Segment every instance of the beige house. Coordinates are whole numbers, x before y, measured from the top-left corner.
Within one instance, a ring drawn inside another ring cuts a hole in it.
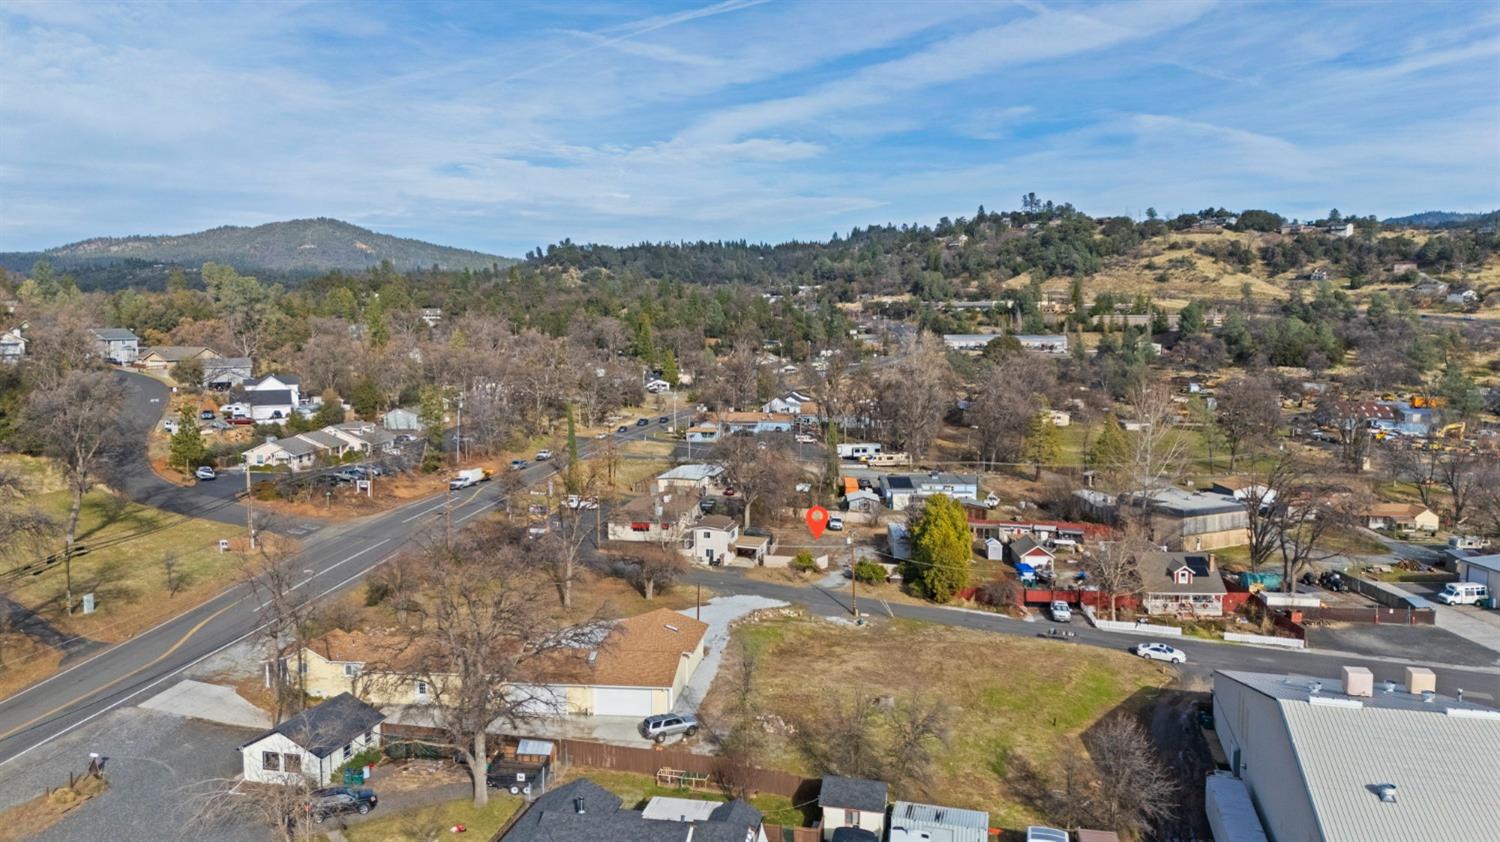
[[[522,689],[538,702],[539,712],[557,712],[571,715],[640,717],[671,711],[706,653],[702,642],[709,625],[668,609],[660,609],[617,621],[599,643],[555,658],[535,683]],[[430,704],[436,695],[427,680],[442,681],[442,676],[416,670],[418,655],[402,638],[392,634],[334,630],[305,644],[300,653],[289,652],[276,664],[267,666],[267,681],[284,680],[301,671],[306,692],[313,697],[331,697],[347,691],[374,705]]]
[[[1434,533],[1440,528],[1440,517],[1426,507],[1416,503],[1381,503],[1370,507],[1362,514],[1369,529],[1393,529]]]
[[[209,348],[201,346],[153,346],[141,350],[135,365],[147,370],[166,370],[181,362],[192,360],[201,362],[221,356]]]

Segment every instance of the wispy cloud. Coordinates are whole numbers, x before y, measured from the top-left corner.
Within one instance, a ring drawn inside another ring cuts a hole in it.
[[[1500,106],[1490,94],[1500,73],[1500,14],[1479,5],[1447,7],[1442,17],[1418,6],[1385,6],[1377,17],[1327,5],[1256,6],[1186,2],[998,4],[981,0],[872,4],[746,0],[665,7],[649,0],[620,5],[225,4],[6,3],[0,15],[0,248],[36,248],[99,234],[182,231],[296,216],[329,215],[466,246],[511,254],[564,237],[614,242],[702,237],[805,238],[868,223],[915,220],[1005,205],[1029,190],[1100,213],[1226,205],[1386,214],[1420,207],[1488,207],[1500,193]]]

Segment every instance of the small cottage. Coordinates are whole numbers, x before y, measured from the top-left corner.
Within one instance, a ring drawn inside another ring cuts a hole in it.
[[[307,779],[319,787],[330,783],[336,770],[360,751],[380,746],[380,727],[385,717],[380,711],[346,692],[289,718],[273,729],[241,745],[243,776],[246,781],[271,784],[295,784]]]

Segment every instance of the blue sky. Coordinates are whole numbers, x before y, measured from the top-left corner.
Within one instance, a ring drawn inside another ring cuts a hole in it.
[[[1099,214],[1260,206],[1307,218],[1333,207],[1359,214],[1500,207],[1500,5],[1493,3],[1218,3],[1194,0],[1058,4],[1027,2],[577,2],[565,3],[291,3],[165,5],[0,1],[0,250],[43,248],[94,235],[174,233],[308,216],[333,216],[392,233],[511,255],[567,237],[577,241],[823,238],[858,224],[920,221],[1013,207],[1027,190]]]

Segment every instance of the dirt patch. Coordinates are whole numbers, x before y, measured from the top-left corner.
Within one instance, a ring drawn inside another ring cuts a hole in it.
[[[56,673],[62,659],[62,653],[56,649],[39,643],[22,634],[8,633],[0,636],[0,645],[3,649],[5,661],[4,669],[0,669],[0,699],[4,699],[23,689]]]
[[[33,838],[37,834],[50,827],[63,818],[67,814],[108,789],[107,783],[101,776],[85,775],[68,786],[63,786],[0,813],[0,842]]]
[[[1011,779],[1024,765],[1034,775],[1049,776],[1065,753],[1082,750],[1080,735],[1110,711],[1144,709],[1172,677],[1168,669],[1116,652],[908,621],[878,619],[863,628],[802,617],[782,617],[737,625],[720,676],[738,675],[742,640],[758,655],[753,702],[765,719],[767,744],[760,765],[812,775],[817,773],[797,737],[809,715],[825,709],[835,700],[849,701],[856,689],[873,698],[931,700],[933,688],[942,687],[952,736],[925,783],[891,794],[896,798],[931,800],[990,812],[994,824],[1018,826],[1046,819],[1013,788]],[[701,709],[704,722],[725,721],[734,690],[723,680],[715,683]]]

